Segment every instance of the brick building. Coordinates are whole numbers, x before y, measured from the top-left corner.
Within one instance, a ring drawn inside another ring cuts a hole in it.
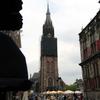
[[[100,10],[99,10],[96,15],[89,23],[79,34],[80,45],[81,57],[81,61],[80,65],[82,69],[83,78],[84,82],[84,92],[87,99],[88,100],[100,100]]]

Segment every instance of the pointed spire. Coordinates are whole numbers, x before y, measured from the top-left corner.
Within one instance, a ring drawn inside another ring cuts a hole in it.
[[[49,7],[49,3],[47,1],[47,15],[50,15]]]
[[[49,6],[49,2],[47,2],[47,7],[46,18],[45,22],[43,26],[43,36],[55,37],[54,36],[54,28],[52,24],[52,20],[51,20]]]
[[[52,24],[52,22],[50,16],[49,3],[48,1],[47,3],[47,7],[46,20],[47,25],[48,24]]]

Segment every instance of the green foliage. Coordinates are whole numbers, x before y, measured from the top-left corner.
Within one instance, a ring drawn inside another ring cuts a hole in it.
[[[67,85],[65,86],[65,90],[67,90],[76,91],[77,89],[77,88],[76,84],[70,84],[72,85]]]

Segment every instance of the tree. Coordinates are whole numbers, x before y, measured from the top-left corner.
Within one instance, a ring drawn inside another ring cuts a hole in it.
[[[70,84],[72,85],[67,85],[65,86],[65,90],[67,90],[76,91],[77,89],[77,85],[75,84]]]

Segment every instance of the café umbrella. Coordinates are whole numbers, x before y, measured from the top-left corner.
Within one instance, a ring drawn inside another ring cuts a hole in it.
[[[74,92],[75,91],[68,90],[63,93],[68,94],[73,94]]]
[[[64,91],[59,90],[58,89],[57,94],[64,94]]]
[[[83,92],[79,91],[75,91],[76,94],[81,94]]]

